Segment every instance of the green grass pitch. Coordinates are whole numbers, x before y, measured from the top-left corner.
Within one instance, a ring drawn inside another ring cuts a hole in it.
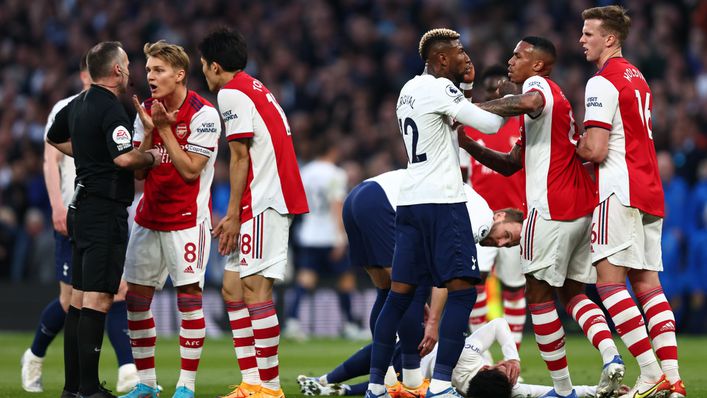
[[[1,333],[0,338],[2,349],[0,356],[0,398],[31,397],[59,397],[63,383],[62,337],[58,337],[51,346],[46,357],[43,380],[45,389],[44,393],[26,393],[21,389],[19,360],[23,352],[31,344],[32,335],[28,333]],[[298,374],[320,375],[331,369],[365,343],[340,340],[315,340],[304,343],[285,341],[280,346],[281,379],[287,397],[301,397],[296,381]],[[215,397],[228,392],[228,386],[240,381],[231,340],[226,338],[207,338],[197,378],[197,397]],[[707,397],[707,337],[679,337],[680,370],[690,398]],[[593,384],[597,381],[601,365],[599,354],[582,336],[568,336],[567,350],[571,374],[574,384]],[[160,384],[164,387],[163,398],[171,398],[178,377],[179,367],[178,339],[174,338],[158,338],[156,365]],[[528,336],[521,347],[522,373],[527,383],[550,384],[549,376],[532,337]],[[100,374],[110,389],[114,389],[117,373],[115,357],[106,337],[104,341],[104,353],[102,357]],[[625,383],[632,384],[638,374],[637,366],[617,338],[616,340],[628,365]],[[497,348],[494,352],[495,359],[501,357]]]

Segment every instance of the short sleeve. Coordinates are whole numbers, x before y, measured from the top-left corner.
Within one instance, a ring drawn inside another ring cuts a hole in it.
[[[547,111],[547,103],[546,99],[552,96],[551,90],[549,85],[545,79],[539,76],[533,76],[525,80],[523,84],[522,91],[523,94],[535,91],[542,95],[543,102],[542,109],[533,115],[527,115],[534,119],[538,117]]]
[[[348,180],[347,173],[343,170],[337,170],[327,187],[327,198],[331,201],[343,201],[346,195],[346,191]]]
[[[134,147],[139,147],[143,140],[144,140],[145,132],[144,126],[139,116],[137,114],[133,125],[133,134],[132,139]]]
[[[120,103],[115,101],[111,107],[106,110],[103,121],[102,130],[105,136],[107,148],[113,160],[123,154],[133,150],[132,136],[129,127],[131,124],[127,114]]]
[[[253,123],[254,117],[257,111],[253,102],[247,95],[240,91],[235,89],[221,89],[218,94],[218,103],[225,126],[225,134],[228,141],[244,138],[249,138],[254,136],[254,127]]]
[[[435,107],[435,112],[446,115],[455,119],[459,111],[466,102],[462,91],[449,80],[445,78],[436,78],[433,87],[430,87]]]
[[[221,126],[218,113],[215,108],[208,106],[203,106],[200,110],[193,115],[190,124],[190,134],[187,140],[186,151],[199,154],[207,157],[211,157],[217,145],[221,130]]]
[[[44,136],[46,140],[49,131],[54,122],[59,111],[66,107],[69,103],[65,100],[63,100],[58,102],[53,106],[47,119],[47,122],[45,126]]]
[[[618,99],[619,93],[612,83],[602,76],[593,76],[587,83],[585,91],[585,113],[584,128],[598,127],[612,131],[613,118],[618,108]]]
[[[55,143],[64,143],[70,141],[69,118],[69,112],[70,106],[66,105],[57,112],[55,117],[47,122],[48,129],[46,133],[46,139]]]

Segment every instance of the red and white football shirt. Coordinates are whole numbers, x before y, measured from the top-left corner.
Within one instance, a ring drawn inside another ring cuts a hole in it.
[[[537,209],[543,218],[555,220],[572,220],[591,214],[597,204],[597,193],[596,186],[583,166],[575,151],[578,137],[578,132],[570,104],[557,84],[548,78],[533,76],[523,83],[523,93],[537,91],[543,96],[544,106],[537,115],[524,115],[519,144],[521,145],[526,175],[526,192],[528,209]]]
[[[600,127],[610,131],[608,156],[605,161],[595,167],[599,190],[599,198],[602,202],[612,194],[616,195],[623,205],[640,209],[647,214],[664,217],[664,198],[662,186],[658,171],[655,148],[652,137],[651,115],[652,111],[652,97],[651,92],[641,72],[624,58],[618,57],[609,59],[598,73],[587,82],[585,94],[586,111],[584,124],[585,128]]]
[[[261,213],[268,208],[272,208],[281,214],[302,214],[308,212],[307,201],[294,149],[289,125],[282,109],[273,95],[261,82],[244,72],[240,72],[218,92],[218,104],[225,124],[226,136],[229,141],[244,138],[253,138],[249,151],[250,159],[248,175],[241,203],[241,223],[246,221]]]
[[[214,165],[217,154],[217,145],[221,130],[218,112],[208,101],[192,91],[188,91],[186,98],[176,115],[176,123],[172,127],[172,131],[183,150],[210,158],[199,176],[193,183],[185,181],[174,166],[156,129],[152,132],[153,148],[159,149],[162,156],[162,163],[148,171],[144,186],[144,191],[137,206],[135,222],[146,228],[161,231],[176,231],[193,227],[208,218],[209,224],[211,217],[210,210],[211,186],[214,175]],[[139,146],[145,135],[144,127],[140,119],[136,116],[133,140],[135,146]],[[149,98],[143,104],[148,114],[151,113],[153,98]]]
[[[521,169],[517,173],[507,177],[483,165],[474,158],[470,157],[471,168],[469,174],[469,183],[487,202],[491,209],[495,211],[506,208],[517,208],[526,213],[525,192],[525,170]],[[513,117],[508,119],[501,129],[495,134],[490,135],[482,133],[470,127],[465,127],[465,134],[485,147],[505,153],[510,152],[518,141],[521,133],[520,117]]]

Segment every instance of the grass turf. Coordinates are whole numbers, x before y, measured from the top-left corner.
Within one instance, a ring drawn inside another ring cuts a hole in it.
[[[21,389],[19,360],[25,349],[31,344],[32,333],[1,333],[0,338],[3,348],[0,357],[0,398],[31,397],[59,397],[63,383],[63,359],[62,336],[58,337],[49,348],[45,361],[43,378],[45,391],[41,393],[27,393]],[[315,340],[304,343],[283,341],[280,350],[281,380],[287,397],[301,397],[296,380],[298,374],[321,375],[334,367],[366,343],[341,340]],[[238,383],[240,379],[230,338],[207,338],[197,378],[197,397],[214,397],[229,392],[228,385]],[[681,374],[686,384],[690,398],[707,397],[707,337],[681,337],[679,341]],[[572,379],[575,384],[595,384],[598,378],[601,367],[599,353],[581,336],[573,335],[567,338],[567,351]],[[174,338],[160,338],[158,342],[156,364],[160,384],[164,387],[163,398],[172,396],[179,371],[179,357],[178,340]],[[521,348],[522,374],[527,383],[550,384],[550,379],[532,337],[527,337]],[[110,389],[114,388],[117,375],[115,356],[106,337],[101,364],[101,375]],[[637,366],[619,340],[615,338],[628,365],[625,383],[632,384],[638,374]],[[494,358],[500,358],[499,350],[494,349]]]

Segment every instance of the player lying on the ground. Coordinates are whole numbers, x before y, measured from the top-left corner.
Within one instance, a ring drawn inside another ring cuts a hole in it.
[[[452,385],[464,396],[469,398],[480,397],[486,398],[493,397],[528,398],[541,396],[551,390],[552,386],[546,386],[517,383],[517,379],[520,373],[520,362],[514,339],[507,322],[499,318],[488,323],[466,338],[464,348],[452,373]],[[344,381],[367,374],[370,361],[371,344],[360,350],[332,371],[320,377],[309,377],[302,375],[298,377],[301,392],[305,395],[363,395],[367,386],[366,382],[353,385],[343,384]],[[488,363],[483,355],[496,340],[500,344],[504,359],[495,364]],[[430,378],[437,353],[437,345],[431,353],[421,359],[421,369],[425,378]],[[386,376],[390,397],[412,398],[400,393],[400,384],[396,379],[390,380]],[[596,397],[596,386],[575,386],[578,397]],[[394,374],[400,371],[400,353],[397,346],[392,363],[396,370],[388,374]],[[628,392],[628,386],[622,386],[620,393]]]

